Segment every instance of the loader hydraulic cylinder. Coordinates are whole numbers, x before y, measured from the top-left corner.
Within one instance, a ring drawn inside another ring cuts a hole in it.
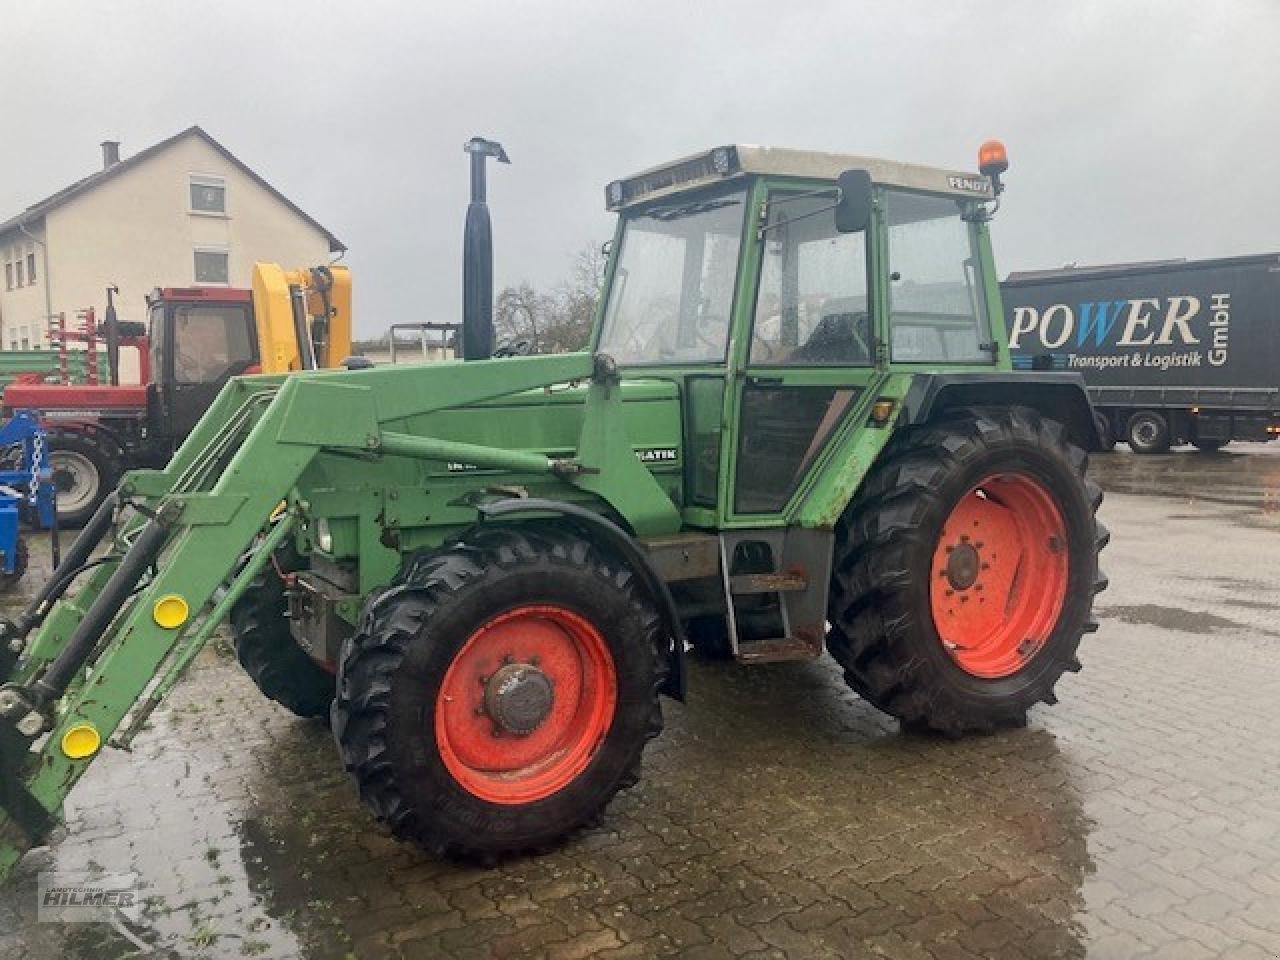
[[[58,599],[71,582],[71,574],[86,562],[109,528],[118,502],[118,494],[114,492],[105,498],[39,591],[13,623],[0,625],[0,635],[12,645],[21,641],[36,626],[41,622],[50,604]]]
[[[42,677],[31,686],[38,706],[53,701],[62,695],[70,681],[85,663],[111,622],[132,593],[148,567],[157,559],[169,535],[169,525],[158,519],[151,519],[147,523],[83,618],[77,625],[64,647]]]

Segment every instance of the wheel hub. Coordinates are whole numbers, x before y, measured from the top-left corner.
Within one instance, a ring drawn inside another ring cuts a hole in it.
[[[981,560],[977,549],[966,540],[952,547],[949,553],[945,571],[947,579],[952,589],[959,591],[966,590],[975,584],[979,572]]]
[[[501,731],[522,736],[533,732],[545,721],[555,703],[554,688],[548,676],[532,664],[512,663],[500,668],[485,681],[484,709]]]
[[[939,532],[931,566],[930,608],[940,644],[958,666],[974,676],[991,679],[1012,676],[1028,664],[1050,638],[1067,599],[1070,555],[1065,522],[1050,487],[1028,472],[1004,471],[985,477],[954,503]]]

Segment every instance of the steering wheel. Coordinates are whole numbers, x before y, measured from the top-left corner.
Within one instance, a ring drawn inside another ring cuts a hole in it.
[[[696,342],[713,350],[723,349],[723,343],[709,337],[703,333],[704,328],[715,325],[721,327],[727,332],[728,328],[728,318],[717,315],[703,315],[695,326],[694,331],[694,338]]]
[[[203,368],[199,361],[194,357],[180,351],[175,351],[175,367],[182,372],[183,378],[188,382],[201,382],[202,378]]]

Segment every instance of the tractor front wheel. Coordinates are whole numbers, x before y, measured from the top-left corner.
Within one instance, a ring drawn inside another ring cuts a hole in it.
[[[911,726],[955,735],[1024,723],[1026,710],[1037,702],[1055,703],[1053,688],[1064,671],[1080,669],[1076,654],[1082,634],[1097,627],[1091,618],[1093,598],[1107,584],[1098,569],[1098,554],[1109,536],[1095,518],[1102,491],[1086,477],[1087,456],[1068,440],[1062,425],[1025,407],[964,410],[941,422],[907,430],[885,453],[840,522],[831,594],[829,651],[844,668],[847,682],[868,701]]]
[[[656,692],[665,675],[660,618],[630,571],[581,538],[545,528],[479,528],[463,541],[409,558],[396,582],[367,601],[360,630],[344,645],[331,721],[338,747],[366,805],[401,838],[413,840],[436,855],[481,859],[545,848],[596,817],[619,789],[635,781],[643,747],[663,726]]]
[[[292,637],[287,617],[287,600],[280,574],[269,565],[256,579],[232,608],[229,618],[232,627],[237,657],[242,666],[264,695],[300,717],[323,719],[328,717],[335,687],[334,677],[308,655]],[[279,556],[289,557],[282,551]]]

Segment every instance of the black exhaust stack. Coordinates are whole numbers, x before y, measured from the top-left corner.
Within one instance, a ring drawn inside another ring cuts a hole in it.
[[[113,285],[106,288],[107,303],[104,323],[109,371],[109,381],[112,386],[119,386],[119,356],[120,340],[119,323],[113,297],[119,294],[119,288]]]
[[[464,151],[470,154],[471,197],[466,216],[464,239],[464,289],[462,336],[462,355],[465,360],[487,359],[494,353],[494,335],[492,311],[493,303],[493,260],[491,226],[487,205],[486,160],[491,157],[502,163],[510,163],[502,144],[478,137],[474,137],[464,145]]]

